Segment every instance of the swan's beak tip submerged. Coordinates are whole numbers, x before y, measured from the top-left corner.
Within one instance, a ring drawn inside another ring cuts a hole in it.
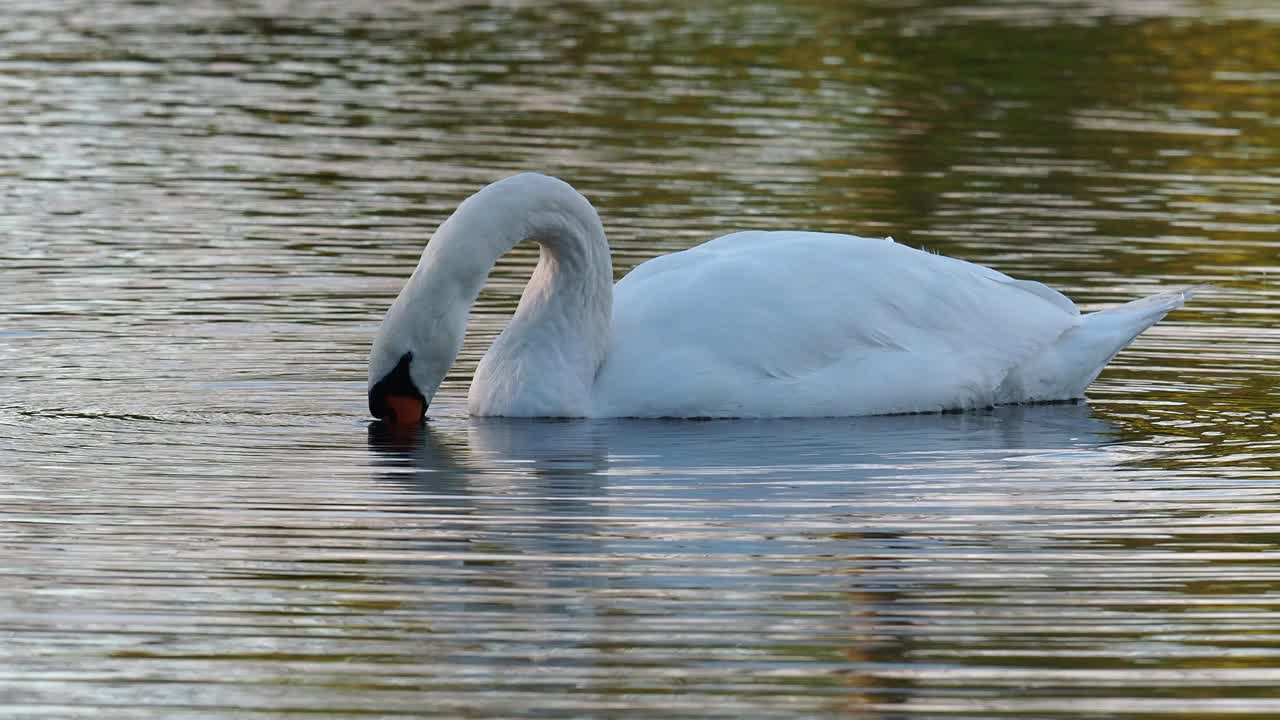
[[[370,414],[380,420],[394,424],[419,424],[424,419],[428,402],[413,382],[409,372],[409,368],[413,356],[411,352],[406,352],[393,370],[371,387],[368,396]]]
[[[389,416],[380,418],[395,424],[420,423],[425,416],[426,404],[418,397],[399,395],[389,395],[385,398]]]

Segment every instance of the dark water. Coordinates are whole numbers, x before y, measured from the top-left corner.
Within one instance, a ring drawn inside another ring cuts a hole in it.
[[[1273,2],[835,3],[511,3],[8,0],[0,17],[0,718],[430,717],[1269,718],[1280,716],[1280,179],[1280,11]],[[471,340],[422,433],[388,437],[364,420],[365,360],[372,333],[433,228],[467,195],[492,179],[530,168],[569,179],[601,208],[619,270],[737,228],[792,228],[880,234],[1054,284],[1089,309],[1172,285],[1214,285],[1124,353],[1091,389],[1092,403],[956,415],[761,422],[524,422],[467,420],[463,400],[471,369],[514,305],[534,254],[525,248],[502,261],[473,316]]]

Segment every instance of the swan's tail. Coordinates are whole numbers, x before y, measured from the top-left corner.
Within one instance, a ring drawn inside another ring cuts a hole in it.
[[[1114,348],[1106,358],[1107,362],[1142,332],[1161,319],[1169,312],[1181,306],[1204,286],[1195,286],[1187,288],[1159,293],[1118,306],[1087,314],[1082,317],[1082,327],[1088,330],[1091,335],[1098,335],[1098,340],[1114,343]]]
[[[1012,371],[998,393],[1004,401],[1022,402],[1073,399],[1083,397],[1085,388],[1093,381],[1114,356],[1127,346],[1140,334],[1202,290],[1204,286],[1193,287],[1163,292],[1111,308],[1083,315],[1079,325],[1063,334],[1056,343],[1031,361]]]

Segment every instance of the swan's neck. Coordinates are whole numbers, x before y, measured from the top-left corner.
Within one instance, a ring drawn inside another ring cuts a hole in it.
[[[476,371],[469,396],[469,410],[476,415],[577,416],[590,415],[591,391],[609,342],[612,305],[612,269],[609,249],[599,217],[587,200],[563,182],[543,175],[519,175],[493,184],[466,201],[435,234],[422,261],[431,276],[424,284],[441,288],[455,297],[445,299],[468,309],[473,304],[497,259],[519,243],[529,240],[540,244],[540,257],[511,322],[488,351]]]

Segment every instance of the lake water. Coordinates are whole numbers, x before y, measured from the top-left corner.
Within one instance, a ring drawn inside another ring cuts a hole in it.
[[[464,717],[475,718],[1278,718],[1280,713],[1280,8],[1272,0],[1015,2],[533,3],[285,1],[6,0],[0,17],[0,718]],[[800,421],[540,422],[467,419],[464,389],[477,360],[513,308],[537,251],[523,247],[501,262],[473,314],[470,339],[422,431],[389,435],[366,420],[365,365],[371,335],[432,231],[464,197],[491,180],[527,168],[565,177],[599,206],[621,274],[641,261],[739,228],[812,229],[883,235],[1055,285],[1090,310],[1174,285],[1213,284],[1120,356],[1090,390],[1091,403],[943,415]]]

